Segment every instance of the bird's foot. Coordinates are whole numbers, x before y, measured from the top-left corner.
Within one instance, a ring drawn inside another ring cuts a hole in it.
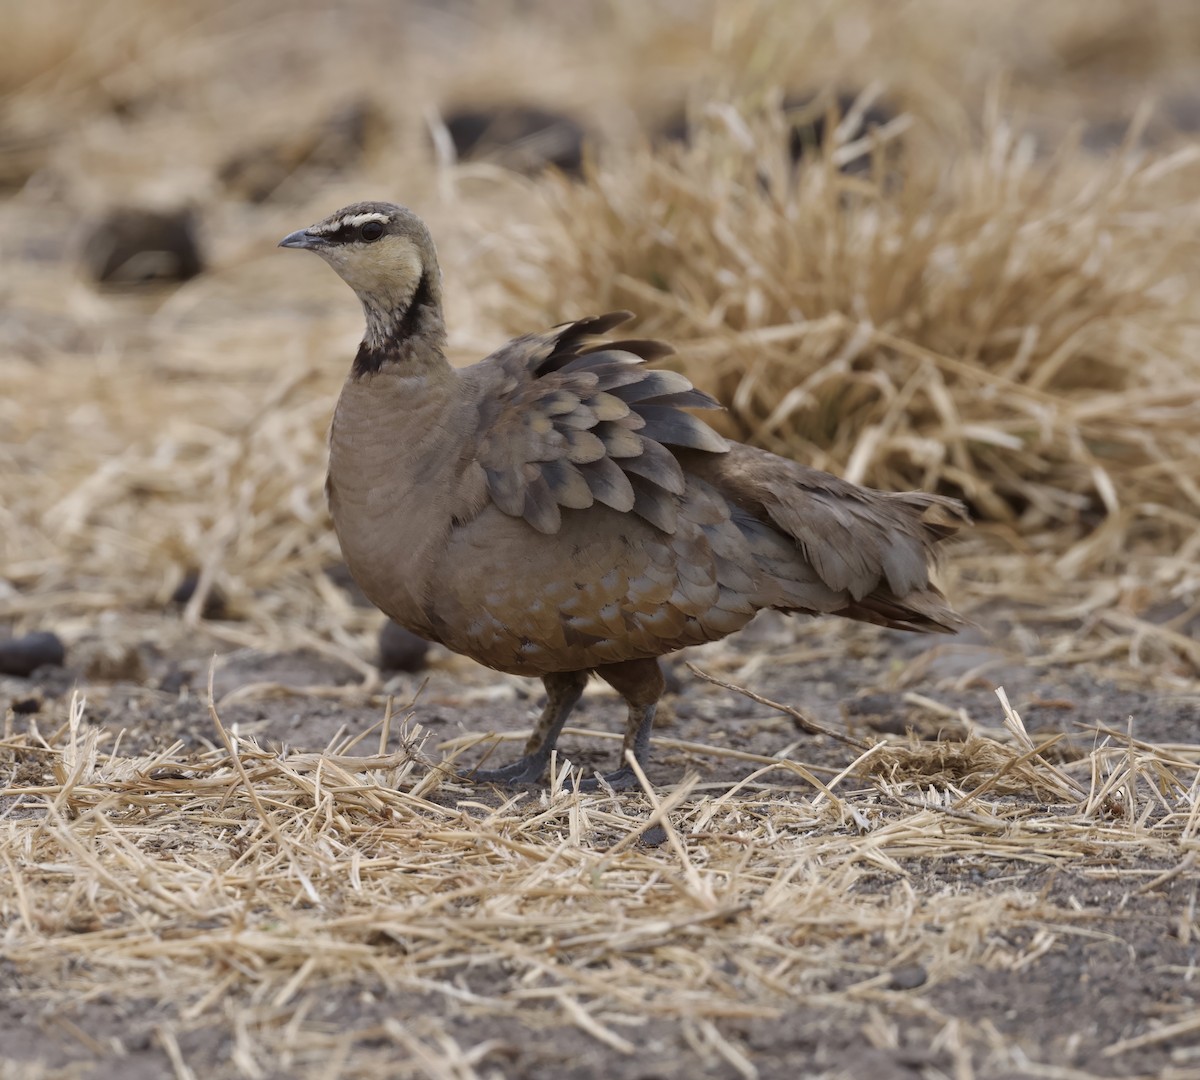
[[[495,783],[505,785],[514,785],[539,782],[543,777],[548,761],[547,757],[536,755],[526,755],[507,765],[494,769],[479,769],[470,774],[470,778],[476,781]]]
[[[624,766],[619,769],[610,773],[583,779],[579,782],[579,790],[585,792],[597,791],[602,789],[602,785],[617,791],[639,789],[640,784],[636,774],[630,766]]]
[[[548,758],[535,755],[526,755],[511,763],[494,769],[478,769],[468,774],[470,779],[478,782],[493,783],[510,786],[540,783],[543,779],[549,762]],[[618,791],[640,789],[640,783],[636,774],[630,766],[626,765],[610,773],[583,778],[579,782],[579,791],[594,792],[606,788]]]

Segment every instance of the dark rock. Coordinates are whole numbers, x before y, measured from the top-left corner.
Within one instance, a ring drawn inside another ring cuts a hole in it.
[[[908,708],[899,694],[882,692],[860,695],[842,703],[841,708],[844,719],[859,721],[868,728],[882,734],[904,734],[912,725]]]
[[[174,590],[170,599],[172,603],[184,606],[192,599],[199,583],[200,573],[195,570],[189,570]],[[213,584],[204,599],[201,613],[205,618],[216,619],[220,618],[226,613],[226,603],[225,598],[219,587]]]
[[[118,207],[107,212],[91,225],[84,240],[82,258],[85,269],[94,281],[105,284],[134,285],[183,281],[198,275],[204,268],[195,232],[194,221],[190,210],[155,211],[136,207]]]
[[[414,672],[424,668],[429,645],[427,641],[404,628],[392,620],[388,620],[381,629],[379,636],[379,668],[384,671]]]
[[[65,648],[63,642],[53,632],[36,632],[17,639],[0,640],[0,674],[27,677],[41,666],[62,666],[65,660]]]
[[[531,175],[551,166],[576,179],[581,175],[586,131],[576,120],[566,115],[531,106],[508,105],[496,107],[463,107],[448,111],[442,119],[459,161],[489,161],[516,172]]]
[[[301,170],[337,174],[358,166],[371,146],[381,142],[389,129],[385,118],[372,101],[360,99],[341,106],[319,123],[266,144],[240,151],[228,159],[218,170],[218,178],[230,193],[251,202],[261,202],[271,197],[284,182]]]
[[[645,847],[657,847],[665,843],[668,838],[665,828],[661,825],[654,825],[645,831],[638,840],[639,845]]]
[[[904,735],[913,727],[913,723],[906,713],[898,712],[893,714],[873,715],[864,718],[865,726],[871,730],[880,734]]]

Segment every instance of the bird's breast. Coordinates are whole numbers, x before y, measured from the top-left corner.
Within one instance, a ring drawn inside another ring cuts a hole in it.
[[[378,376],[374,380],[348,383],[340,397],[331,428],[327,493],[335,530],[350,572],[369,600],[399,623],[427,637],[435,637],[430,617],[430,578],[438,549],[443,545],[451,521],[450,494],[453,489],[452,458],[440,444],[445,431],[437,401],[424,400],[418,395],[403,396]]]

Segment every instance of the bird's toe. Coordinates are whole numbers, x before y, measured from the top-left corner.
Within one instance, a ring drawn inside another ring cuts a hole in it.
[[[547,762],[544,758],[525,756],[507,765],[492,769],[478,769],[470,774],[470,778],[478,782],[493,783],[505,785],[515,785],[539,782],[543,776]]]

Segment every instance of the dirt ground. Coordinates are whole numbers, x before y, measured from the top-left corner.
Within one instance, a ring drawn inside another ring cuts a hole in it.
[[[835,947],[802,976],[803,993],[771,991],[749,982],[735,952],[717,962],[718,1011],[701,1022],[648,1013],[621,1016],[597,1038],[564,1021],[560,1011],[527,997],[529,973],[503,959],[474,957],[469,940],[428,990],[397,992],[388,975],[412,945],[387,932],[367,940],[378,975],[345,979],[264,1019],[261,1001],[245,990],[206,1007],[128,996],[107,985],[112,976],[79,960],[70,982],[85,987],[64,1003],[57,991],[66,972],[5,964],[0,1048],[5,1076],[339,1076],[339,1060],[357,1074],[550,1077],[821,1076],[851,1077],[1200,1076],[1194,839],[1181,845],[1095,842],[1067,852],[1026,837],[1013,850],[966,850],[958,843],[912,852],[858,877],[852,887],[858,903],[905,908],[915,896],[949,898],[958,909],[999,902],[1006,916],[981,934],[980,948],[947,961],[927,941],[956,930],[931,924],[903,947],[888,933],[839,926],[836,908],[824,916]],[[924,780],[895,799],[901,814],[920,813],[922,787],[948,782],[930,773],[930,749],[945,752],[945,775],[954,776],[954,749],[971,729],[1002,736],[993,684],[1002,683],[1037,743],[1062,736],[1048,753],[1062,763],[1083,758],[1111,732],[1194,756],[1200,693],[1165,690],[1150,678],[1115,678],[1099,668],[1037,669],[1025,663],[996,619],[997,633],[935,643],[898,633],[766,617],[730,644],[681,658],[739,681],[831,728],[923,750],[911,763]],[[664,795],[690,769],[701,776],[690,803],[746,780],[759,765],[720,754],[728,748],[765,759],[784,753],[826,780],[853,760],[857,751],[825,737],[804,735],[788,716],[697,679],[675,658],[651,778]],[[76,687],[88,696],[88,723],[124,732],[125,754],[181,742],[180,763],[212,746],[216,736],[202,693],[208,654],[194,641],[147,658],[142,680],[90,683],[80,671],[45,669],[31,680],[3,680],[0,700],[41,702],[9,727],[52,724]],[[377,722],[384,698],[354,694],[355,672],[312,654],[262,655],[245,651],[220,659],[215,684],[223,722],[271,750],[320,750]],[[537,684],[495,675],[435,651],[429,672],[394,677],[386,689],[399,704],[419,696],[410,712],[437,744],[465,735],[526,729],[537,704]],[[243,1011],[280,1031],[295,1023],[324,1036],[327,1056],[239,1056]],[[585,697],[574,727],[615,733],[620,707],[608,692]],[[607,768],[615,744],[568,733],[561,749],[583,768]],[[437,798],[449,806],[498,807],[508,796],[464,781],[442,788]],[[754,780],[747,789],[764,798],[811,799],[813,789],[776,770]],[[691,948],[695,926],[651,928],[654,947]],[[706,943],[756,919],[752,904],[704,928]],[[211,920],[172,924],[171,935],[202,934]],[[235,700],[239,686],[270,684],[257,700]],[[431,1013],[441,1017],[440,1044],[421,1034]],[[650,812],[642,796],[622,795],[635,819]],[[313,688],[341,690],[341,700],[313,697]],[[853,782],[870,789],[873,772],[861,767]],[[7,817],[37,811],[8,800]],[[613,842],[601,833],[584,839],[601,850]],[[640,841],[662,851],[661,830]]]

